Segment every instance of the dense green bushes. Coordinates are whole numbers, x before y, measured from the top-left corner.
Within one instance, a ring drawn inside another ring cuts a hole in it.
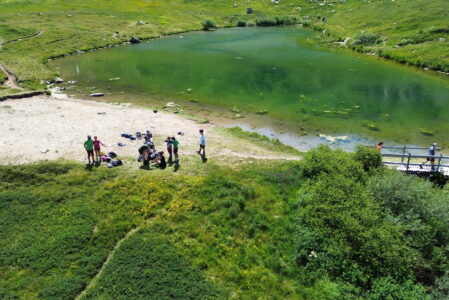
[[[332,150],[325,146],[307,153],[301,165],[303,174],[308,180],[300,190],[297,214],[296,243],[298,268],[307,268],[306,279],[317,286],[325,277],[338,284],[328,287],[338,294],[338,299],[344,299],[361,297],[365,299],[398,299],[424,299],[428,296],[424,287],[432,287],[435,291],[435,295],[446,288],[445,271],[449,266],[449,242],[447,230],[449,223],[449,197],[426,181],[382,169],[379,152],[360,146],[354,155]]]
[[[292,16],[278,16],[274,17],[268,17],[260,18],[256,19],[256,25],[259,26],[279,26],[292,25],[297,24],[299,20],[296,17]]]
[[[214,21],[209,19],[207,20],[205,20],[202,22],[203,30],[207,31],[214,30],[217,28],[217,27]]]
[[[301,163],[277,163],[273,167],[259,163],[234,170],[207,164],[202,174],[185,176],[178,174],[168,177],[161,171],[129,173],[99,168],[89,172],[77,164],[55,163],[0,168],[0,264],[0,295],[1,299],[16,298],[69,299],[81,292],[98,271],[116,242],[133,228],[140,226],[139,231],[124,241],[98,281],[87,294],[89,299],[106,298],[144,298],[153,296],[160,298],[234,298],[258,299],[268,295],[272,298],[350,299],[444,299],[449,294],[449,202],[447,188],[441,189],[424,180],[383,169],[378,152],[362,146],[353,154],[322,147],[305,154]]]
[[[364,32],[362,32],[357,35],[353,43],[355,45],[373,45],[378,43],[382,40],[380,40],[380,36],[377,34],[371,34]]]

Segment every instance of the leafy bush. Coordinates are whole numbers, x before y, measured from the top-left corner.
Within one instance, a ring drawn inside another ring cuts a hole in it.
[[[382,40],[380,40],[380,36],[377,34],[371,34],[364,32],[362,32],[357,35],[352,44],[357,45],[373,45],[378,43]]]
[[[377,279],[373,284],[372,290],[365,296],[365,299],[370,300],[386,299],[397,300],[401,300],[405,299],[410,300],[421,300],[430,299],[429,294],[428,296],[425,289],[422,285],[414,283],[413,281],[409,280],[399,284],[390,278],[388,277]]]
[[[332,150],[328,145],[320,145],[316,150],[312,150],[306,153],[301,163],[302,176],[315,180],[321,176],[326,174],[330,175],[334,175],[338,174],[358,181],[364,181],[367,179],[367,175],[364,171],[361,164],[357,160],[352,159],[352,155],[341,150]]]
[[[207,31],[214,30],[217,28],[217,27],[214,21],[210,19],[208,19],[203,21],[202,22],[203,30]]]
[[[447,229],[449,226],[449,198],[447,194],[433,188],[431,183],[417,178],[400,174],[396,172],[387,172],[385,175],[372,178],[369,183],[369,187],[373,196],[384,208],[385,212],[395,223],[400,224],[404,231],[405,236],[407,240],[407,244],[420,251],[423,258],[426,262],[421,266],[421,270],[430,268],[433,275],[429,276],[425,274],[419,275],[421,281],[433,283],[435,277],[443,276],[445,272],[449,267],[449,233]]]
[[[245,21],[239,20],[236,25],[238,26],[236,27],[246,27],[246,25],[247,25]]]
[[[298,215],[297,219],[298,229],[297,235],[298,241],[298,264],[307,269],[311,280],[316,280],[325,276],[342,279],[347,282],[362,287],[369,287],[372,280],[380,276],[391,276],[402,279],[409,277],[416,255],[402,242],[400,227],[390,223],[383,219],[381,209],[377,202],[372,199],[363,184],[355,179],[341,174],[324,174],[305,185],[300,191]]]
[[[279,16],[271,18],[267,17],[261,18],[256,19],[256,25],[259,26],[278,26],[293,25],[298,23],[298,19],[296,17],[292,16]]]
[[[354,156],[354,159],[362,164],[364,171],[371,174],[379,170],[383,167],[383,164],[381,154],[379,151],[373,148],[368,147],[360,145],[358,145]]]

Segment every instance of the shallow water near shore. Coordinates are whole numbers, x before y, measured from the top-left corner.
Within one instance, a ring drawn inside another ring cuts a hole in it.
[[[57,67],[66,81],[76,81],[73,88],[78,95],[87,96],[94,91],[103,92],[116,99],[123,95],[140,103],[156,104],[155,97],[164,102],[173,101],[187,106],[201,104],[224,107],[223,111],[205,113],[211,118],[228,118],[227,124],[252,124],[252,119],[257,119],[253,127],[260,128],[270,127],[273,121],[281,121],[289,136],[315,137],[319,134],[342,134],[354,136],[353,141],[362,136],[361,141],[383,140],[395,143],[424,145],[436,141],[442,143],[449,139],[449,80],[410,67],[319,45],[316,33],[296,27],[277,28],[239,28],[219,30],[215,32],[196,32],[166,37],[137,45],[114,48],[66,58],[54,61],[51,66]]]

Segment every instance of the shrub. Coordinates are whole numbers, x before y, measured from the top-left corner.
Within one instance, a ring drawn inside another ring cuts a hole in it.
[[[372,45],[376,44],[380,42],[380,36],[377,34],[371,34],[363,32],[359,34],[358,34],[355,39],[353,43],[355,45]]]
[[[357,181],[364,181],[367,179],[367,175],[364,171],[361,164],[352,158],[352,154],[347,153],[340,150],[333,150],[329,147],[325,145],[320,145],[317,149],[309,151],[305,154],[301,163],[302,175],[307,178],[316,179],[324,174],[328,174],[332,175],[337,174],[350,178],[352,178]]]
[[[374,279],[380,276],[393,276],[397,279],[405,279],[410,275],[416,254],[403,243],[400,227],[383,219],[380,205],[369,195],[365,186],[355,178],[348,177],[342,174],[324,174],[317,180],[306,185],[300,190],[298,215],[297,220],[298,228],[296,236],[298,240],[297,249],[298,264],[307,270],[310,281],[325,277],[338,278],[361,287],[368,287]]]
[[[208,20],[204,20],[202,23],[203,27],[203,30],[207,31],[214,30],[217,28],[217,27],[214,21],[209,19]]]
[[[237,27],[246,27],[246,25],[247,25],[245,21],[239,20],[237,23]]]
[[[427,294],[425,289],[422,285],[414,283],[413,281],[409,280],[403,283],[399,284],[387,276],[379,279],[375,281],[371,290],[364,298],[368,300],[388,299],[395,300],[395,299],[400,300],[404,299],[411,300],[418,300],[431,299]]]
[[[276,16],[278,17],[270,18],[266,17],[257,19],[256,21],[256,25],[259,26],[278,26],[293,25],[298,23],[298,19],[296,17],[292,16]]]
[[[444,274],[445,269],[449,267],[449,233],[447,229],[449,226],[449,196],[445,193],[440,193],[436,190],[432,188],[432,184],[426,181],[411,176],[400,174],[396,172],[387,172],[382,176],[374,177],[370,181],[368,185],[373,197],[383,206],[386,215],[397,224],[400,224],[404,231],[407,240],[407,244],[419,250],[424,259],[428,262],[421,265],[430,268],[433,274],[438,277]],[[426,281],[434,281],[433,275],[430,278],[421,278]]]
[[[383,166],[382,158],[380,152],[373,148],[367,147],[362,145],[358,145],[356,151],[354,155],[354,159],[357,161],[362,164],[363,169],[367,172],[371,174],[381,169]]]

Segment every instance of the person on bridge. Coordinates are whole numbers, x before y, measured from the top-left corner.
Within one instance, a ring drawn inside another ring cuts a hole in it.
[[[428,151],[429,153],[429,157],[427,157],[426,161],[421,164],[420,167],[422,169],[424,164],[427,164],[425,163],[430,162],[432,171],[434,168],[435,158],[437,143],[434,143],[429,147]]]
[[[375,149],[379,151],[381,151],[383,147],[384,143],[385,142],[380,142],[374,146],[374,150]]]

